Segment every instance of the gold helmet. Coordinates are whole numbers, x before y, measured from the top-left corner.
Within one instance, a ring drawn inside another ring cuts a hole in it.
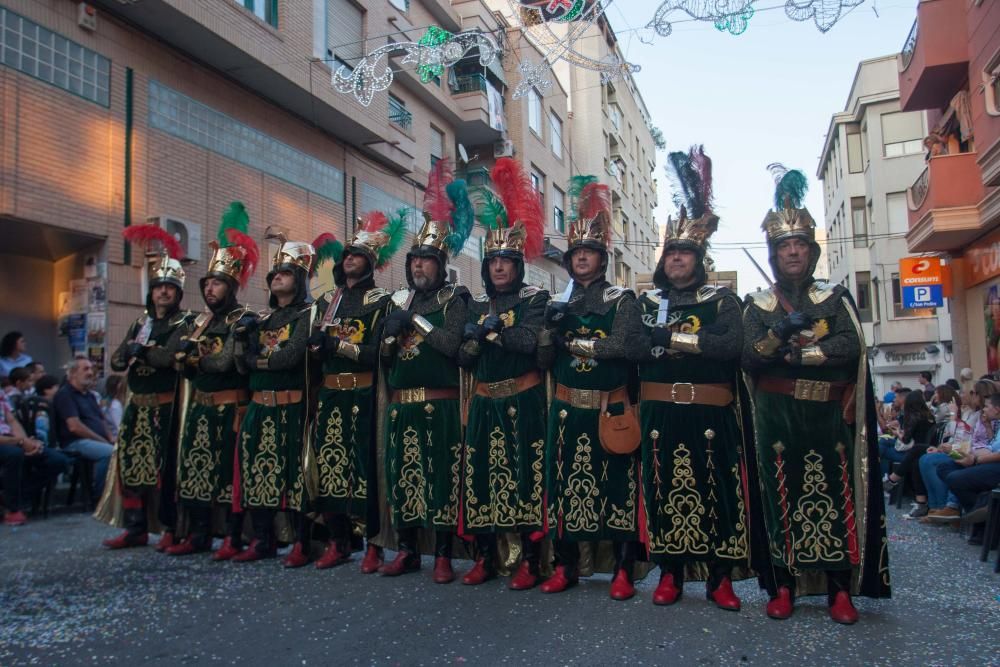
[[[815,231],[816,223],[804,205],[804,200],[808,185],[805,175],[799,170],[790,170],[779,163],[771,163],[768,168],[775,180],[774,209],[768,211],[761,226],[766,235],[767,243],[772,246],[788,238],[799,237],[810,243],[815,243]]]
[[[270,227],[266,230],[265,238],[278,241],[279,245],[272,260],[272,266],[268,276],[268,283],[275,273],[284,270],[302,269],[307,276],[311,271],[316,252],[311,244],[299,241],[287,241],[283,233]]]
[[[126,227],[121,234],[126,241],[139,245],[146,252],[148,284],[150,288],[162,284],[172,284],[183,291],[185,274],[181,261],[184,250],[175,237],[156,224],[143,224]]]
[[[242,202],[232,202],[223,215],[217,237],[210,245],[213,251],[203,280],[213,277],[228,279],[238,286],[245,287],[256,268],[259,257],[259,250],[256,243],[249,235],[249,218]]]
[[[567,236],[567,249],[563,256],[563,267],[570,271],[570,257],[574,249],[584,247],[602,252],[606,258],[612,243],[611,218],[611,196],[609,187],[599,183],[596,177],[580,175],[572,177],[569,187],[569,193],[572,205],[572,210],[570,226]]]

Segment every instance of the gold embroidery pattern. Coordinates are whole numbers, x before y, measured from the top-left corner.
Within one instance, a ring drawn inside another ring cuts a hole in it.
[[[706,514],[701,495],[696,489],[690,451],[684,443],[678,443],[674,453],[673,461],[674,473],[665,503],[657,511],[666,514],[672,527],[669,531],[662,527],[658,540],[663,546],[664,553],[683,554],[707,554],[709,550],[709,537],[701,528],[701,517]]]
[[[824,492],[829,488],[825,478],[822,457],[814,450],[810,450],[804,458],[806,464],[803,482],[803,494],[798,500],[792,517],[801,530],[801,535],[794,540],[793,546],[796,562],[811,563],[837,561],[843,558],[843,540],[832,535],[834,522],[838,520],[840,515],[834,505],[833,498]]]
[[[153,429],[153,423],[159,421],[160,409],[143,406],[137,406],[131,433],[123,433],[122,443],[127,456],[128,465],[123,467],[121,475],[123,484],[127,487],[155,486],[158,481],[160,452],[156,434]]]
[[[187,449],[184,453],[182,468],[183,473],[179,491],[181,498],[206,502],[211,502],[214,485],[212,478],[217,466],[218,452],[213,452],[212,441],[210,433],[208,415],[203,411],[194,425],[194,434]]]
[[[269,357],[274,352],[281,349],[291,336],[291,322],[278,329],[270,330],[261,330],[258,338],[261,348],[261,356],[265,358]]]
[[[412,426],[408,426],[403,433],[402,448],[402,463],[398,485],[403,495],[403,500],[398,510],[403,521],[422,521],[426,519],[427,512],[426,482],[422,464],[421,452],[418,433]]]
[[[435,525],[448,526],[453,526],[457,525],[458,519],[459,496],[461,465],[462,456],[461,455],[462,444],[460,441],[451,446],[452,463],[450,467],[450,478],[448,504],[438,512],[434,520]]]
[[[635,530],[636,510],[636,493],[637,485],[635,477],[635,466],[630,464],[628,467],[628,492],[624,508],[618,508],[616,504],[611,503],[611,512],[609,517],[606,522],[607,526],[614,529],[625,531],[631,531]]]
[[[327,420],[324,436],[318,452],[317,461],[319,466],[320,482],[320,493],[321,497],[344,498],[348,496],[349,489],[345,472],[349,463],[349,454],[343,440],[343,418],[339,407],[334,407]],[[317,411],[322,412],[323,407],[321,402]]]
[[[420,353],[419,347],[425,338],[417,331],[412,331],[405,334],[400,338],[400,342],[398,350],[398,358],[402,361],[410,361],[416,358]]]
[[[530,444],[533,451],[533,461],[531,466],[532,474],[532,484],[530,496],[530,502],[520,498],[520,521],[524,524],[540,524],[542,520],[542,503],[544,483],[544,474],[543,470],[544,460],[544,439],[539,439]]]
[[[586,432],[578,436],[569,475],[563,495],[568,500],[569,508],[565,513],[566,529],[571,532],[596,532],[599,528],[599,516],[594,502],[599,495],[598,483],[593,473],[591,440]]]
[[[354,497],[358,499],[367,499],[367,478],[362,474],[359,462],[353,458],[349,461],[351,470],[347,483],[349,488],[354,488]],[[358,428],[358,416],[361,409],[356,405],[352,406],[351,431],[351,451],[354,457],[364,454],[359,449],[357,440]]]
[[[581,326],[575,331],[570,331],[566,333],[567,342],[577,339],[586,340],[598,340],[607,337],[607,333],[600,329],[592,330],[585,326]],[[569,365],[579,373],[590,372],[599,365],[597,360],[593,358],[575,355],[572,354],[573,358]]]
[[[243,460],[251,463],[245,482],[245,496],[247,506],[272,508],[279,507],[281,493],[278,482],[281,465],[278,454],[277,428],[272,416],[268,415],[261,423],[259,438],[259,446],[255,455],[250,452],[250,442],[251,436],[249,432],[244,433],[241,445]]]
[[[737,500],[737,509],[736,522],[734,528],[734,534],[729,537],[726,542],[717,549],[718,555],[734,559],[742,559],[746,557],[748,552],[745,509],[739,464],[735,463],[731,469],[731,474],[735,487],[735,496]]]

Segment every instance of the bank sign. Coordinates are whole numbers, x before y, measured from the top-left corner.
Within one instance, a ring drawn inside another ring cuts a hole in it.
[[[944,306],[944,272],[947,268],[942,266],[940,258],[935,257],[910,257],[899,259],[899,269],[902,306],[907,309],[920,308],[935,308]]]

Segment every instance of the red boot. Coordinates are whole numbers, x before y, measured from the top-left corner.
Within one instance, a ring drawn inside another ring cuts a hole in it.
[[[435,563],[433,573],[433,582],[443,584],[451,583],[454,579],[454,573],[451,564],[451,559],[443,556],[439,556],[435,558]]]
[[[274,548],[262,546],[260,540],[254,538],[247,549],[236,555],[230,559],[234,562],[252,562],[267,558],[273,558],[276,554]]]
[[[571,576],[567,575],[566,566],[560,565],[555,568],[553,575],[542,584],[540,588],[542,593],[559,593],[564,591],[578,583],[578,578],[575,574]]]
[[[739,611],[741,607],[741,602],[734,592],[731,581],[729,577],[724,577],[714,591],[712,590],[707,590],[707,598],[716,604],[720,609],[735,611]]]
[[[510,590],[527,590],[536,586],[538,582],[538,577],[537,568],[532,568],[532,565],[527,560],[523,560],[520,565],[517,571],[511,579],[509,586]]]
[[[653,594],[652,600],[655,605],[665,606],[673,604],[679,600],[682,595],[682,586],[675,585],[673,574],[669,573],[662,574],[658,585]]]
[[[188,538],[165,549],[165,553],[172,556],[180,556],[193,554],[210,550],[210,543],[207,545],[204,544],[205,540],[196,540],[196,538]]]
[[[291,552],[288,553],[281,561],[282,566],[286,568],[298,568],[306,565],[309,561],[308,554],[303,547],[301,542],[296,542]]]
[[[497,575],[496,570],[492,563],[492,559],[481,557],[475,563],[473,568],[463,576],[462,581],[463,585],[478,585],[484,583],[489,580],[495,579]]]
[[[4,517],[4,525],[15,527],[24,525],[27,521],[26,515],[20,511],[8,511]]]
[[[851,599],[850,594],[846,591],[841,590],[837,592],[832,603],[829,608],[830,617],[838,623],[850,625],[856,623],[859,618],[858,612],[853,605]]]
[[[222,545],[218,550],[214,552],[211,558],[214,561],[226,561],[234,558],[243,552],[241,548],[233,545],[232,537],[226,537]]]
[[[315,566],[318,569],[328,569],[345,563],[350,560],[350,552],[345,549],[342,552],[342,546],[337,540],[333,540],[328,545],[321,557],[316,561]]]
[[[793,598],[790,589],[785,586],[778,587],[777,596],[769,601],[766,607],[766,612],[769,617],[778,620],[788,619],[792,614],[794,609]]]
[[[382,548],[369,544],[364,557],[361,563],[361,572],[364,574],[371,574],[377,572],[384,562],[384,556]]]
[[[166,531],[154,547],[157,552],[165,552],[176,544],[173,532]]]
[[[632,598],[635,594],[635,589],[630,577],[625,568],[620,568],[614,578],[610,587],[610,597],[615,600],[622,601]]]
[[[392,577],[420,570],[421,564],[420,558],[418,554],[407,551],[399,550],[394,560],[381,566],[378,571],[383,576],[388,576]]]
[[[145,546],[148,542],[148,533],[133,534],[128,531],[125,531],[116,537],[104,540],[102,543],[106,548],[114,550],[133,547]]]

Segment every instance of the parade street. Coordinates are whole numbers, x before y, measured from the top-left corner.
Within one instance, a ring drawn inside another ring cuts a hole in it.
[[[828,618],[824,598],[803,599],[790,621],[771,621],[763,615],[764,594],[750,581],[735,584],[744,606],[739,614],[720,610],[704,601],[703,584],[689,583],[684,598],[673,607],[659,608],[650,603],[656,572],[639,584],[639,594],[627,603],[609,600],[606,582],[582,581],[580,586],[560,595],[508,591],[505,578],[476,587],[432,584],[428,557],[421,573],[391,579],[359,574],[356,562],[323,573],[311,567],[287,572],[274,559],[250,564],[212,563],[206,554],[175,558],[158,554],[149,547],[110,552],[99,545],[114,530],[78,514],[53,516],[16,529],[0,528],[0,664],[80,665],[115,664],[146,665],[209,664],[292,665],[369,664],[402,665],[491,664],[766,665],[789,664],[871,665],[880,664],[962,665],[1000,664],[996,641],[1000,633],[1000,576],[977,558],[978,551],[949,529],[932,530],[901,519],[900,511],[889,509],[894,592],[891,600],[856,599],[861,618],[855,626],[838,626]],[[467,561],[455,561],[458,573],[472,565]]]

